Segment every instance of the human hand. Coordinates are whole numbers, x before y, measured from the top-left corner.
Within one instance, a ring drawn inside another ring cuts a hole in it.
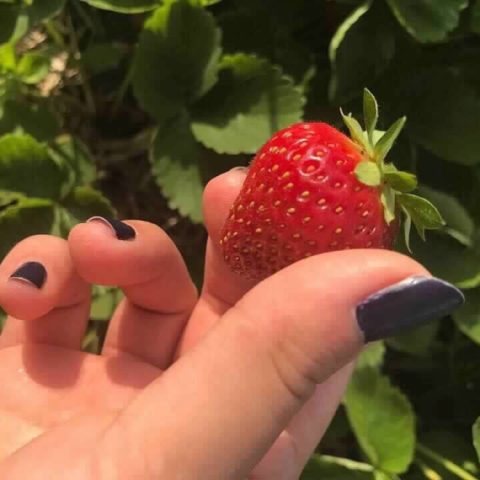
[[[0,475],[1,480],[29,479],[110,480],[132,479],[295,480],[324,433],[340,401],[354,361],[366,341],[390,335],[450,312],[462,302],[461,293],[447,284],[430,278],[422,267],[409,258],[387,251],[350,251],[325,254],[300,261],[256,285],[229,272],[217,251],[218,233],[245,175],[236,169],[211,181],[205,193],[205,217],[210,236],[207,252],[205,284],[199,299],[179,253],[165,234],[154,225],[138,221],[115,223],[120,240],[103,220],[76,225],[67,241],[49,236],[34,236],[18,244],[0,265],[0,303],[10,315],[0,338]],[[91,283],[120,286],[126,295],[111,320],[103,351],[99,356],[79,351],[89,314]],[[394,289],[372,297],[375,293],[413,276],[423,276]]]

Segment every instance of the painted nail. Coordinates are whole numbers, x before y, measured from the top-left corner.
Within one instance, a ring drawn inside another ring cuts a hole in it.
[[[132,227],[125,223],[121,221],[115,219],[104,217],[99,216],[95,216],[88,219],[87,223],[96,221],[101,222],[110,228],[118,240],[131,240],[135,239],[136,235],[135,231]]]
[[[434,320],[439,319],[450,314],[464,303],[465,299],[461,291],[449,283],[434,277],[414,276],[394,285],[381,290],[367,298],[357,306],[356,313],[358,323],[364,334],[366,342],[369,342],[386,338],[399,334]]]
[[[39,289],[44,285],[47,276],[47,272],[45,268],[41,263],[32,261],[24,264],[15,271],[10,277],[13,280],[24,282],[32,285]]]

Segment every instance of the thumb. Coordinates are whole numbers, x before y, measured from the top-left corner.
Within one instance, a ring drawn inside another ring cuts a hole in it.
[[[392,252],[352,250],[321,255],[294,264],[257,285],[233,307],[199,344],[182,357],[157,381],[152,384],[130,405],[108,437],[110,441],[121,441],[116,427],[132,433],[131,444],[138,442],[138,448],[152,469],[152,478],[213,479],[245,479],[280,433],[313,393],[315,385],[324,381],[358,354],[366,341],[382,338],[447,314],[462,303],[462,294],[454,287],[430,276],[420,265],[408,258]],[[119,465],[123,465],[129,449],[120,444],[116,450],[123,453]],[[135,478],[137,471],[123,478]]]

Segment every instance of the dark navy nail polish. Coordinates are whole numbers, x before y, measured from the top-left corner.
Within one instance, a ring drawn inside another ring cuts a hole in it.
[[[34,286],[39,289],[43,286],[45,282],[47,277],[47,273],[45,268],[42,264],[37,262],[32,261],[24,264],[15,271],[10,277],[11,279],[28,283]]]
[[[358,305],[356,310],[357,320],[360,328],[364,334],[366,342],[378,340],[394,336],[434,320],[439,319],[450,314],[464,303],[465,299],[461,291],[449,283],[434,277],[414,276],[399,283],[386,288],[370,296]]]
[[[119,240],[133,240],[136,236],[136,232],[132,227],[125,223],[121,221],[115,219],[98,216],[94,216],[87,220],[87,223],[94,221],[99,221],[103,223],[108,226]]]

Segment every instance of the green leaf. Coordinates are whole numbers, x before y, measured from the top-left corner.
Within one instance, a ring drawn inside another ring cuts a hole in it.
[[[389,185],[385,185],[381,194],[381,200],[384,210],[384,214],[385,221],[388,225],[395,219],[396,213],[396,195],[393,189]]]
[[[374,149],[374,153],[376,160],[380,163],[382,163],[386,157],[393,146],[396,140],[400,134],[406,122],[406,117],[402,117],[396,121],[376,143]]]
[[[93,288],[91,309],[90,314],[90,319],[97,321],[109,321],[114,313],[115,309],[122,299],[123,295],[122,291],[118,288],[114,287],[107,287],[95,285]]]
[[[23,5],[23,7],[20,11],[16,23],[15,28],[9,40],[9,42],[15,45],[23,38],[27,35],[30,28],[34,27],[34,23],[28,13],[27,5]]]
[[[399,203],[403,208],[407,210],[418,232],[422,239],[425,239],[425,229],[437,229],[445,225],[445,223],[440,213],[436,207],[426,199],[412,194],[399,194],[397,197]]]
[[[383,341],[378,341],[369,344],[364,348],[358,360],[356,365],[357,369],[362,368],[369,367],[376,368],[380,368],[383,364],[385,353],[385,345]]]
[[[458,25],[460,18],[460,13],[468,4],[468,0],[445,0],[441,1],[421,0],[387,0],[394,14],[401,25],[417,40],[424,43],[441,41]]]
[[[23,82],[27,84],[36,84],[43,80],[49,72],[50,60],[47,56],[36,53],[27,53],[22,56],[18,63],[17,72]]]
[[[413,458],[415,442],[415,417],[410,403],[405,395],[397,388],[391,385],[390,380],[374,368],[364,368],[355,371],[348,389],[344,402],[349,420],[356,437],[365,454],[375,467],[390,473],[401,473],[407,470]]]
[[[465,292],[465,304],[452,315],[459,330],[472,340],[478,344],[480,344],[480,289],[473,289]]]
[[[425,73],[410,76],[411,80],[406,78],[400,93],[402,97],[400,108],[407,113],[409,120],[409,135],[422,146],[443,159],[464,165],[473,165],[480,162],[480,157],[478,153],[478,134],[480,122],[480,96],[472,86],[467,84],[455,71],[443,68],[434,68]],[[407,93],[407,97],[402,96]]]
[[[77,224],[85,221],[92,216],[115,217],[115,212],[109,200],[100,192],[88,186],[79,186],[74,189],[61,203],[59,214],[59,222],[60,220],[59,231],[60,235],[67,236],[70,230]]]
[[[467,211],[456,198],[450,195],[425,186],[421,186],[418,191],[419,195],[426,198],[436,206],[447,224],[443,230],[461,243],[466,246],[472,246],[474,239],[474,235],[475,225],[473,220]]]
[[[56,15],[64,8],[66,0],[33,0],[30,4],[25,6],[24,9],[23,14],[28,17],[28,27],[26,28],[31,28],[40,22],[48,19]]]
[[[0,311],[0,335],[4,326],[7,315],[6,314],[1,308]]]
[[[378,120],[379,114],[377,101],[373,94],[369,90],[365,88],[363,98],[363,107],[364,119],[365,125],[370,143],[373,144],[373,136]]]
[[[314,454],[310,459],[301,476],[301,480],[372,480],[373,467],[365,463],[358,462],[345,458]]]
[[[480,34],[480,0],[476,0],[472,9],[471,15],[471,25],[472,31],[478,34]]]
[[[56,159],[58,164],[65,167],[68,171],[68,179],[62,192],[62,196],[66,195],[76,186],[87,185],[93,183],[96,179],[96,167],[90,152],[86,146],[78,139],[69,135],[62,135],[56,139],[55,143],[50,147],[50,154]]]
[[[118,66],[124,57],[126,52],[118,44],[112,43],[96,43],[89,46],[82,54],[82,62],[86,70],[94,74],[99,74],[115,68]]]
[[[199,5],[203,7],[204,7],[216,4],[220,2],[222,0],[190,0],[190,2],[194,5]]]
[[[382,175],[380,170],[377,164],[371,161],[362,161],[358,163],[355,169],[355,175],[358,180],[365,185],[373,187],[378,186],[382,183]]]
[[[479,417],[474,424],[472,429],[473,439],[473,443],[477,453],[480,462],[480,417]]]
[[[247,54],[226,55],[222,58],[219,83],[194,107],[192,129],[196,139],[206,146],[220,153],[236,154],[241,153],[254,153],[278,130],[302,119],[304,99],[299,89],[295,87],[292,80],[283,74],[279,67],[273,66],[266,60]]]
[[[0,72],[4,73],[13,72],[16,70],[17,65],[17,61],[15,51],[15,49],[13,45],[9,43],[0,46]]]
[[[29,196],[34,197],[57,199],[60,197],[63,185],[67,180],[65,172],[50,155],[46,146],[39,143],[30,136],[26,135],[9,134],[0,138],[0,189],[23,193]]]
[[[71,194],[62,201],[62,206],[67,209],[70,214],[79,222],[83,222],[92,216],[97,215],[107,217],[111,217],[115,215],[115,211],[112,206],[111,202],[99,191],[87,186],[78,186],[73,190]]]
[[[410,242],[411,228],[412,220],[411,216],[408,211],[403,208],[402,209],[405,217],[403,223],[404,237],[405,245],[409,253],[412,253]]]
[[[418,184],[417,179],[415,175],[411,173],[402,171],[384,171],[384,178],[387,182],[393,189],[403,193],[408,193],[416,189]]]
[[[9,35],[8,41],[15,43],[19,41],[30,30],[42,21],[47,20],[60,12],[64,8],[65,0],[27,0],[17,2],[15,23]],[[2,8],[0,4],[0,19],[3,15]],[[0,20],[0,31],[1,27],[2,20]]]
[[[0,120],[0,134],[14,131],[27,133],[39,141],[47,141],[51,140],[56,136],[60,129],[59,121],[50,109],[47,101],[39,100],[39,104],[24,100],[20,101],[9,100],[5,102],[3,116]]]
[[[20,10],[20,5],[0,4],[0,44],[8,42],[13,34],[14,33],[17,20]]]
[[[280,66],[285,73],[294,78],[304,93],[310,88],[317,69],[313,62],[312,45],[307,42],[302,42],[294,29],[297,23],[301,29],[309,12],[305,12],[306,5],[304,1],[296,2],[281,0],[273,5],[272,0],[265,2],[249,2],[249,6],[244,2],[236,8],[227,9],[224,1],[223,12],[218,15],[218,21],[222,30],[224,51],[232,54],[240,52],[254,54],[260,57],[268,59],[271,63]]]
[[[425,357],[429,355],[430,349],[433,345],[435,339],[439,328],[439,322],[432,322],[417,328],[412,331],[386,340],[388,346],[398,351],[419,357]]]
[[[177,114],[184,108],[206,93],[217,81],[218,60],[221,54],[220,41],[221,34],[212,15],[201,7],[194,7],[184,0],[170,1],[160,8],[146,21],[134,59],[133,76],[133,85],[135,94],[143,108],[161,123]]]
[[[414,236],[411,240],[415,259],[429,270],[433,275],[448,281],[460,288],[467,289],[475,288],[480,286],[480,252],[478,247],[474,245],[473,248],[467,248],[461,245],[455,240],[448,236],[435,233],[429,236],[428,242],[422,242]],[[405,249],[404,245],[398,245],[399,250]]]
[[[37,234],[50,234],[52,230],[54,222],[54,207],[52,202],[44,199],[25,198],[20,200],[15,204],[0,212],[0,229],[1,233],[0,244],[0,258],[3,259],[6,254],[19,242],[25,238]]]
[[[351,114],[345,115],[342,110],[340,110],[343,120],[349,131],[352,139],[357,143],[360,147],[371,155],[371,149],[370,145],[360,124]]]
[[[4,210],[6,208],[13,205],[17,204],[19,200],[26,198],[25,195],[19,192],[13,192],[2,190],[0,190],[0,212]]]
[[[374,480],[401,480],[399,477],[393,474],[388,474],[382,471],[378,470],[377,469],[374,473]]]
[[[128,14],[140,13],[148,11],[158,7],[162,0],[81,0],[96,8],[122,13],[130,13]]]
[[[191,132],[187,116],[183,115],[157,132],[151,153],[151,158],[155,180],[168,200],[170,207],[178,209],[182,215],[187,216],[195,222],[200,222],[202,218],[202,196],[204,187],[200,167],[200,149]]]
[[[329,87],[329,97],[333,100],[343,102],[362,91],[366,85],[370,85],[386,68],[394,56],[395,48],[395,38],[388,16],[384,15],[380,4],[377,10],[376,2],[372,5],[372,1],[368,0],[361,3],[344,21],[338,28],[331,40],[329,48],[329,56],[332,67],[332,75]]]

